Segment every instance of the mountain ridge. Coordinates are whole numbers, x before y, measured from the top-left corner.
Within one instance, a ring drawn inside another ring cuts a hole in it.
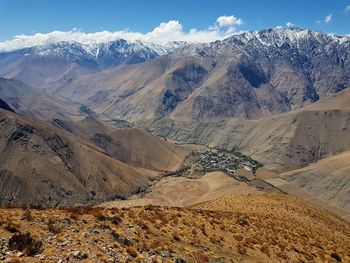
[[[62,79],[54,84],[52,91],[55,95],[70,98],[91,108],[97,113],[134,121],[140,119],[160,118],[166,116],[174,118],[201,121],[234,117],[249,119],[258,119],[298,109],[338,92],[350,86],[350,62],[348,54],[350,53],[350,38],[333,36],[308,30],[294,29],[275,29],[236,35],[221,41],[203,44],[192,44],[178,49],[171,53],[137,64],[122,64],[101,72],[91,72],[68,80]]]

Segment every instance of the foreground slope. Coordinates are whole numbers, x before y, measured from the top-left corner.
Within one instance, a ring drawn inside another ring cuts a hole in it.
[[[240,195],[250,193],[261,193],[256,188],[249,186],[245,183],[235,180],[227,174],[219,171],[210,172],[198,178],[187,178],[180,176],[171,176],[163,178],[149,188],[145,194],[136,196],[126,200],[119,200],[106,202],[98,205],[102,207],[117,208],[140,206],[153,205],[176,207],[184,207],[211,200],[224,196],[233,195]]]
[[[28,119],[7,111],[0,110],[0,205],[18,204],[27,205],[31,204],[35,205],[62,206],[93,203],[127,195],[147,185],[150,177],[157,174],[151,171],[134,168],[120,161],[111,158],[99,148],[68,133],[43,123]]]
[[[40,210],[0,209],[0,259],[9,259],[24,262],[39,262],[43,260],[54,262],[60,260],[90,262],[125,262],[129,261],[156,262],[234,262],[348,262],[350,258],[350,224],[324,211],[287,196],[263,194],[265,195],[246,195],[222,198],[188,208],[173,208],[149,206],[124,209],[76,209],[60,210],[54,209]],[[28,242],[20,249],[10,242],[14,229],[22,233],[29,232],[36,242]],[[41,246],[37,244],[41,241],[45,241]],[[12,251],[14,249],[22,250],[22,252]],[[28,251],[33,253],[27,257]]]

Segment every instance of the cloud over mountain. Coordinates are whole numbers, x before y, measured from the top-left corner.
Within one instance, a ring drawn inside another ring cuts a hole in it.
[[[230,16],[220,16],[217,20],[217,24],[218,22],[219,26],[238,26],[242,24],[243,23],[242,19],[236,17],[232,15]]]
[[[146,33],[134,32],[127,29],[116,31],[103,31],[92,33],[86,33],[81,30],[75,28],[69,31],[54,31],[47,33],[38,33],[31,35],[16,35],[11,39],[0,43],[0,49],[5,51],[12,50],[39,45],[44,45],[60,41],[77,42],[84,44],[102,43],[116,40],[117,39],[123,39],[132,41],[137,40],[158,43],[166,43],[172,41],[202,42],[209,42],[224,38],[236,32],[236,27],[243,23],[242,19],[232,16],[220,16],[217,20],[217,25],[200,30],[200,29],[193,28],[188,31],[184,31],[182,24],[177,20],[171,20],[167,22],[163,22],[151,31]]]
[[[326,16],[324,20],[325,23],[329,23],[332,19],[332,14],[330,14]]]

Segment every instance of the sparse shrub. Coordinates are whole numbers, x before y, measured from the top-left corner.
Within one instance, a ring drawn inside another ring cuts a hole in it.
[[[194,262],[200,263],[204,263],[209,262],[209,258],[205,255],[199,253],[195,253],[193,254]]]
[[[5,227],[4,228],[11,233],[18,233],[21,232],[17,229],[20,227],[21,223],[15,220],[10,219],[12,218],[8,218],[5,223]]]
[[[239,240],[239,242],[243,240],[243,236],[239,235],[235,235],[234,237],[238,242]]]
[[[135,225],[136,223],[139,227],[147,232],[148,232],[149,228],[149,227],[146,222],[145,222],[141,220],[137,219],[136,221],[135,219]]]
[[[80,208],[77,212],[78,216],[80,214],[88,214],[94,216],[97,220],[102,221],[106,220],[107,219],[105,215],[102,213],[100,208]]]
[[[129,210],[128,213],[128,217],[131,218],[136,218],[136,215],[134,210]]]
[[[239,254],[244,255],[247,253],[247,248],[245,247],[240,243],[237,245],[237,250]]]
[[[157,211],[155,215],[154,214],[154,218],[155,220],[159,220],[161,225],[165,225],[168,224],[169,220],[166,214],[161,211]]]
[[[119,244],[117,242],[113,242],[112,244],[113,248],[118,249],[120,248]]]
[[[322,251],[318,251],[318,255],[323,263],[324,262],[326,261],[325,253]]]
[[[110,220],[113,224],[118,225],[122,223],[122,219],[118,216],[114,216],[110,218]]]
[[[332,254],[331,252],[331,256],[330,254],[331,258],[332,258],[339,262],[342,262],[342,258],[338,253],[334,252]]]
[[[203,223],[201,226],[201,230],[203,234],[203,235],[208,236],[207,232],[206,231],[205,226]]]
[[[60,227],[57,226],[52,219],[49,219],[48,223],[47,224],[48,231],[54,234],[57,234],[61,232],[61,231]]]
[[[23,219],[27,221],[32,221],[33,219],[32,213],[31,210],[27,209],[26,209],[23,214]]]
[[[173,233],[173,238],[174,240],[179,242],[180,241],[181,241],[180,237],[178,235],[174,234]]]
[[[259,243],[258,242],[254,237],[249,237],[247,238],[246,238],[244,243],[246,247],[253,248],[254,248],[254,245]]]
[[[288,257],[286,253],[284,252],[286,251],[280,251],[276,253],[277,257],[281,258],[285,260],[288,260]]]
[[[209,238],[210,242],[215,243],[220,243],[220,239],[215,235],[214,235]]]
[[[9,257],[6,261],[6,262],[15,263],[21,263],[21,261],[19,257]]]
[[[41,252],[42,250],[42,242],[34,239],[30,236],[30,232],[25,234],[16,234],[9,239],[9,249],[12,250],[16,250],[20,251],[29,256],[32,256],[37,254]]]
[[[244,218],[238,218],[237,221],[238,224],[243,227],[248,226],[250,225],[248,220]]]
[[[99,226],[100,229],[109,230],[111,230],[111,227],[107,224],[103,223],[102,222]]]
[[[99,262],[110,262],[109,258],[102,252],[101,251],[97,251],[96,254],[96,255],[99,259],[98,263]]]
[[[267,255],[268,256],[270,256],[270,253],[269,248],[267,244],[265,244],[261,246],[260,251]]]
[[[128,246],[126,249],[127,253],[134,258],[136,258],[138,254],[137,250],[133,247],[132,246]]]
[[[76,207],[72,208],[69,208],[65,210],[69,213],[71,219],[73,220],[77,220],[79,216],[80,214],[81,216],[81,213],[80,208]]]
[[[160,241],[158,240],[153,241],[150,245],[149,248],[154,250],[160,247],[161,245]]]
[[[130,246],[134,243],[132,241],[120,234],[113,230],[111,230],[111,233],[113,237],[114,237],[117,242],[124,246]]]
[[[89,214],[94,216],[97,220],[102,221],[106,220],[105,214],[104,216],[100,209],[96,208],[97,209],[92,209],[89,213]]]
[[[192,233],[195,237],[196,236],[198,232],[196,231],[198,230],[194,229],[193,228]]]

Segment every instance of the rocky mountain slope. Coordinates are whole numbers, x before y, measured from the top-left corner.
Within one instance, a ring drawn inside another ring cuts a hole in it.
[[[350,224],[333,215],[288,196],[266,195],[247,195],[222,198],[188,208],[175,208],[151,206],[122,209],[78,208],[63,210],[54,209],[40,210],[0,209],[0,259],[12,262],[56,262],[60,261],[103,262],[126,262],[130,261],[151,262],[208,262],[212,263],[227,262],[348,262],[350,258]]]
[[[149,170],[136,168],[112,158],[101,149],[66,132],[43,123],[27,119],[16,114],[0,109],[0,206],[15,204],[17,205],[66,206],[94,203],[126,196],[149,184],[149,178],[157,175],[159,173]]]
[[[350,37],[333,36],[318,32],[295,28],[263,30],[259,32],[248,32],[233,36],[221,41],[204,44],[173,43],[167,46],[161,46],[154,44],[121,40],[93,45],[61,42],[50,45],[0,53],[0,76],[18,79],[34,86],[49,88],[57,96],[68,98],[85,105],[98,113],[124,119],[135,120],[168,116],[183,120],[207,120],[237,117],[248,119],[256,119],[297,109],[317,101],[350,86],[349,65]]]
[[[350,135],[350,114],[349,110],[350,90],[346,89],[338,94],[302,109],[258,120],[247,120],[235,118],[219,121],[203,122],[199,123],[179,121],[167,118],[142,124],[155,134],[184,142],[191,142],[229,150],[233,149],[244,153],[274,169],[288,169],[300,167],[324,158],[350,149],[349,139]]]
[[[256,119],[298,109],[342,90],[350,85],[350,64],[348,58],[350,47],[350,38],[333,36],[318,32],[294,28],[265,30],[258,32],[249,32],[233,36],[227,39],[206,44],[193,44],[177,49],[171,53],[143,63],[120,66],[107,71],[88,74],[67,82],[60,82],[56,89],[55,94],[66,97],[87,105],[97,112],[120,118],[136,120],[169,116],[181,120],[207,120],[237,117],[248,119]]]
[[[54,98],[46,92],[41,90],[41,91],[27,85],[20,81],[9,79],[0,78],[0,98],[4,99],[15,111],[26,116],[46,121],[50,121],[54,118],[75,118],[83,115],[79,112],[79,105],[73,103],[67,99],[62,99]]]
[[[47,87],[58,81],[70,81],[82,74],[96,72],[116,66],[120,64],[131,64],[140,63],[152,59],[161,55],[172,51],[178,47],[186,45],[185,43],[179,42],[170,43],[163,46],[152,43],[145,43],[138,41],[133,42],[120,39],[112,42],[105,43],[86,45],[78,43],[61,42],[40,46],[36,46],[28,48],[0,53],[0,76],[7,78],[12,78],[23,81],[28,84],[35,87]]]
[[[135,128],[117,128],[114,124],[106,122],[90,116],[87,117],[78,121],[71,121],[56,119],[52,120],[53,125],[89,141],[93,144],[102,149],[110,156],[115,159],[122,161],[130,165],[137,167],[149,169],[162,172],[169,171],[174,171],[178,169],[186,157],[190,152],[182,147],[166,141],[150,134],[143,130]]]
[[[4,100],[0,99],[0,109],[3,109],[9,111],[14,112],[14,111]]]

